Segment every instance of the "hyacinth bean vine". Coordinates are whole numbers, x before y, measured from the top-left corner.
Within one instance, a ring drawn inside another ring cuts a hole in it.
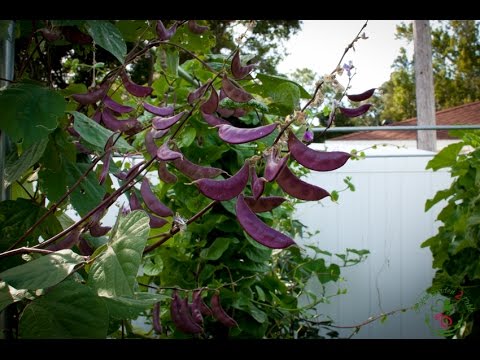
[[[213,39],[207,26],[198,21],[146,21],[135,31],[136,39],[129,52],[124,39],[125,27],[113,21],[58,21],[45,21],[45,26],[34,32],[34,39],[52,47],[70,43],[75,51],[90,51],[93,55],[93,84],[88,88],[77,83],[66,89],[49,88],[20,76],[0,93],[0,104],[7,110],[0,127],[16,145],[7,164],[6,185],[20,184],[29,197],[3,201],[0,206],[3,239],[0,243],[0,303],[3,308],[19,305],[19,337],[106,337],[125,327],[125,319],[133,319],[149,310],[153,331],[161,336],[179,336],[212,337],[225,331],[240,335],[247,324],[221,304],[225,301],[244,311],[231,274],[231,290],[221,283],[200,284],[222,266],[200,262],[193,278],[198,288],[181,287],[192,277],[190,268],[183,274],[164,274],[164,266],[180,273],[188,257],[181,241],[193,241],[203,260],[218,260],[231,244],[243,242],[250,252],[246,257],[267,260],[279,255],[270,249],[298,248],[292,235],[281,231],[272,214],[291,201],[318,201],[331,195],[327,190],[301,180],[298,174],[302,167],[316,171],[332,171],[344,165],[351,157],[349,153],[312,150],[302,140],[308,126],[305,111],[322,87],[320,82],[312,96],[294,82],[283,77],[257,73],[255,63],[243,63],[241,47],[227,55],[207,53]],[[136,84],[130,73],[131,64],[145,56],[155,56],[160,75],[149,84]],[[236,219],[236,223],[224,215],[211,215],[215,222],[224,222],[222,235],[209,234],[208,214],[219,208]],[[129,199],[120,206],[115,226],[103,226],[102,219],[124,194]],[[103,70],[94,59],[98,47],[110,53],[117,66]],[[332,110],[331,119],[337,110],[348,116],[358,116],[368,111],[370,103],[351,108],[337,107]],[[32,97],[39,102],[36,119],[26,122],[22,111],[30,106]],[[265,314],[252,304],[247,309],[264,330]],[[210,235],[209,244],[204,240],[185,239],[191,228]],[[365,101],[373,94],[373,89],[361,94],[344,94],[352,101]],[[75,221],[66,215],[68,202],[80,217]],[[258,299],[265,303],[266,296],[262,287],[256,286]],[[54,312],[53,304],[66,301],[68,305]],[[164,254],[176,246],[177,254],[168,257]],[[159,186],[149,179],[153,173],[159,178]],[[282,286],[272,277],[268,286]],[[332,273],[323,260],[317,265]],[[299,106],[301,98],[308,100],[302,110]],[[155,274],[160,276],[159,284],[151,279]],[[64,329],[55,333],[53,323]],[[169,319],[168,331],[161,319]],[[167,241],[173,238],[176,245],[168,245]],[[269,300],[276,301],[273,289]],[[207,323],[217,329],[207,331]],[[228,154],[230,161],[219,161]],[[244,239],[237,237],[243,228]],[[227,238],[230,227],[234,237]]]

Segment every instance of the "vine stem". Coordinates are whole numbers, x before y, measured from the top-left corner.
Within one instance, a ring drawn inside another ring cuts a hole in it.
[[[180,227],[176,226],[171,229],[169,233],[165,233],[148,238],[150,240],[158,237],[162,238],[158,241],[150,245],[145,248],[143,254],[145,254],[152,251],[164,243],[180,231]],[[201,210],[196,214],[189,219],[186,223],[188,225],[192,223],[202,216],[212,208],[218,201],[215,200],[210,203]]]
[[[329,74],[333,75],[339,67],[345,56],[359,38],[361,33],[365,29],[368,24],[368,20],[367,20],[357,34],[353,40],[348,44],[343,53],[337,65],[334,70]],[[312,96],[306,104],[302,107],[301,112],[303,112],[309,107],[316,97],[317,94],[320,90],[324,83],[322,80],[316,87]],[[292,119],[292,121],[288,122],[281,130],[279,134],[275,140],[273,144],[276,144],[280,139],[283,134],[289,126],[293,123],[295,119]]]
[[[344,58],[350,49],[353,48],[354,43],[360,38],[360,35],[362,31],[366,28],[368,24],[368,20],[367,20],[357,34],[354,39],[345,49],[340,59],[335,68],[330,74],[333,75],[339,67]],[[324,83],[324,80],[317,85],[317,86],[312,97],[302,109],[302,113],[314,100],[317,94],[321,87]]]
[[[29,247],[21,247],[19,248],[7,251],[0,253],[0,258],[5,257],[12,256],[20,254],[35,253],[39,253],[47,255],[52,253],[56,251],[35,248]]]
[[[65,192],[59,200],[55,203],[26,231],[15,243],[10,246],[7,250],[10,250],[14,248],[28,237],[47,217],[52,214],[63,201],[74,191],[87,176],[91,172],[95,166],[103,157],[103,155],[96,158],[90,166],[73,185],[69,188],[67,192]]]
[[[126,179],[124,184],[123,184],[108,197],[101,202],[100,204],[90,211],[87,214],[74,224],[69,227],[51,238],[39,244],[34,246],[33,248],[42,248],[54,242],[70,232],[85,222],[91,216],[102,207],[109,207],[121,194],[129,189],[136,184],[132,182],[135,178],[135,177],[149,167],[157,158],[151,158],[137,173],[131,174],[134,175],[131,179]]]

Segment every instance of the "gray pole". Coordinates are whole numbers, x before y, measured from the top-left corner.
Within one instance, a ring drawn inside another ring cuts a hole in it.
[[[0,78],[8,80],[13,80],[14,64],[14,21],[10,21],[6,31],[5,38],[1,38],[0,43]],[[8,189],[4,187],[5,156],[9,145],[8,141],[9,141],[5,133],[0,130],[0,202],[9,198]],[[0,79],[0,89],[1,89],[9,85],[10,82]]]
[[[4,37],[0,38],[0,78],[13,81],[14,69],[14,41],[15,37],[14,26],[15,26],[14,21],[10,21],[9,23]],[[4,184],[5,156],[9,147],[9,140],[5,133],[0,130],[0,201],[8,200],[10,197],[10,193],[9,188],[5,187]],[[14,319],[14,308],[11,306],[7,306],[4,310],[0,312],[0,339],[13,339]],[[0,90],[9,85],[9,81],[2,80],[0,79]]]
[[[433,78],[432,63],[431,32],[428,20],[413,20],[414,46],[415,79],[416,87],[417,123],[420,126],[436,124],[435,113],[435,104]],[[420,130],[417,133],[417,148],[430,151],[436,151],[436,131]]]

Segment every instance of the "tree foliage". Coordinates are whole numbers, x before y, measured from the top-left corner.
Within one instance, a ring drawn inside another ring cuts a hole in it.
[[[480,100],[480,22],[473,20],[432,21],[432,61],[434,81],[435,101],[436,111],[475,101]],[[382,97],[378,100],[379,110],[379,120],[392,120],[397,121],[416,116],[414,64],[412,59],[408,57],[405,48],[400,48],[400,54],[392,65],[394,69],[389,80],[382,85],[381,90]],[[403,24],[397,27],[397,38],[413,42],[413,29],[412,24]]]

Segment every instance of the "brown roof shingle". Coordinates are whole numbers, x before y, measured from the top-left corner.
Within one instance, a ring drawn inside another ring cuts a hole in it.
[[[480,101],[470,103],[450,108],[436,112],[436,125],[480,125]],[[397,131],[376,130],[372,131],[364,131],[333,138],[330,140],[416,140],[416,131],[411,131],[401,130]],[[412,118],[391,124],[391,126],[396,126],[417,125],[417,118]],[[437,139],[439,140],[454,139],[448,135],[448,130],[437,130]]]

